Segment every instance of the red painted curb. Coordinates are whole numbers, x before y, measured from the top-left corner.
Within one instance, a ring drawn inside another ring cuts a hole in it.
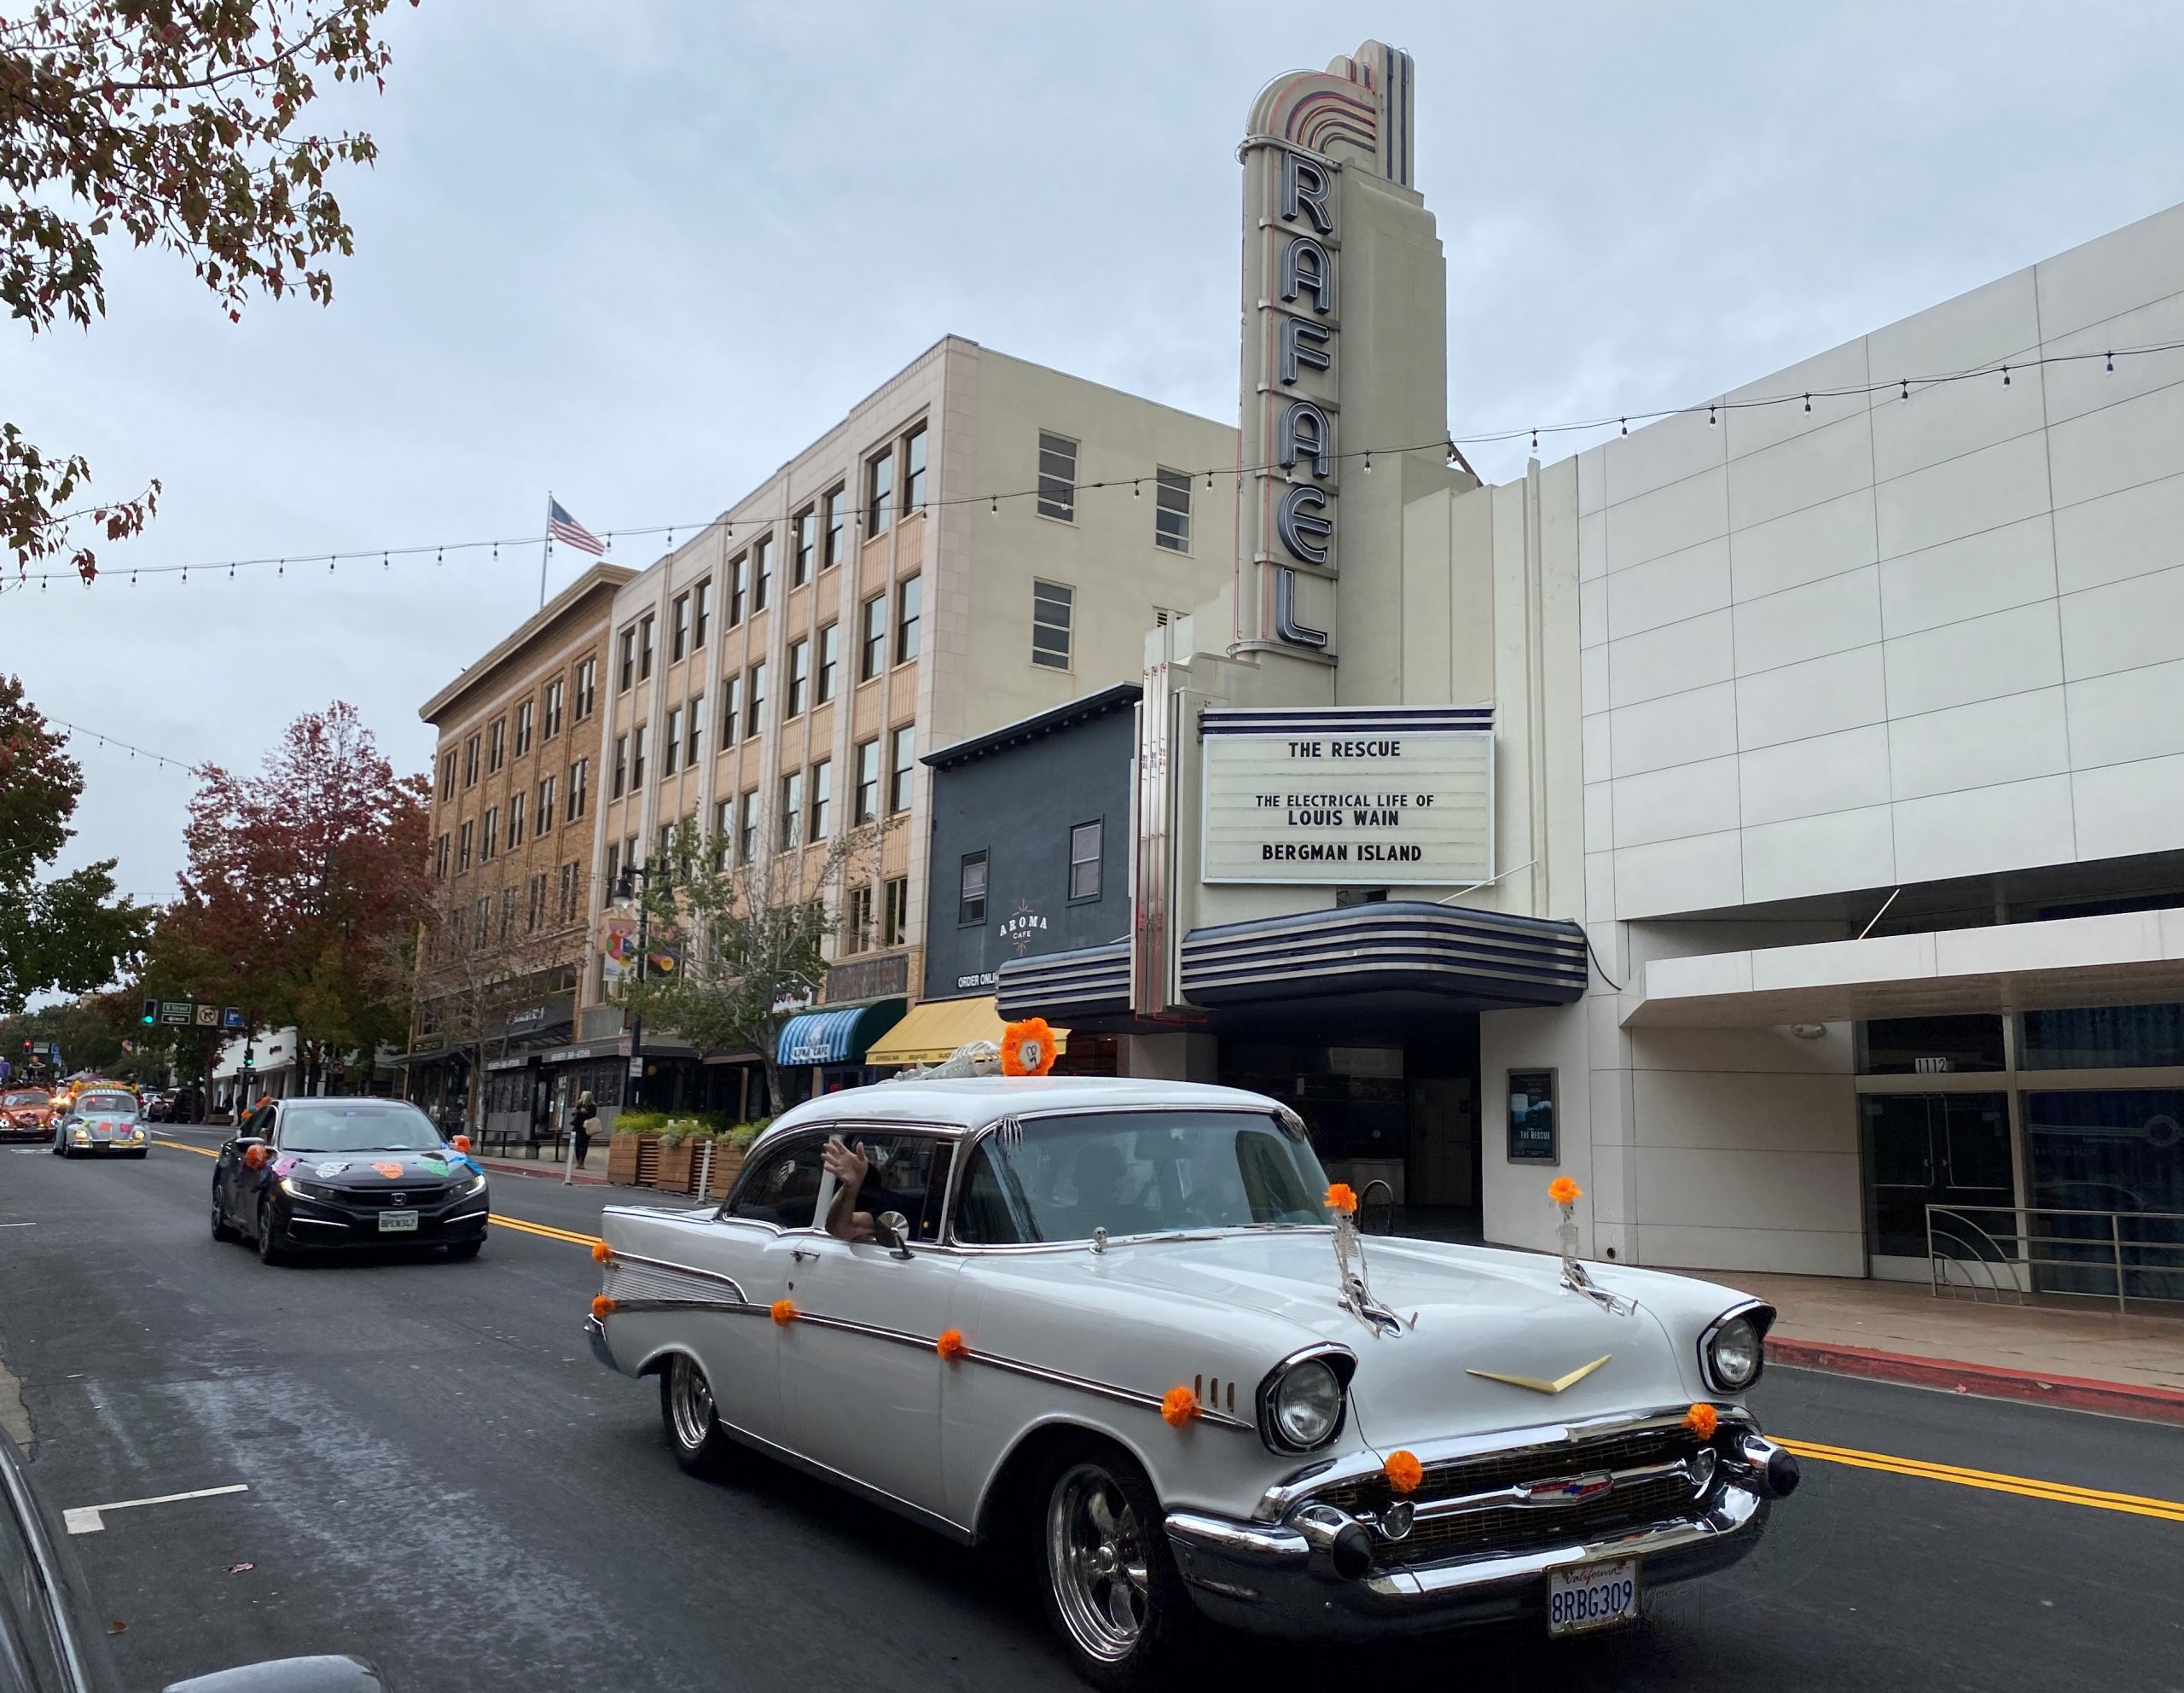
[[[2117,1416],[2184,1424],[2184,1391],[2036,1372],[1771,1335],[1764,1347],[1769,1360],[1778,1364],[1994,1398],[2056,1405]]]
[[[509,1161],[479,1158],[474,1160],[492,1172],[561,1181],[565,1166],[541,1163],[527,1164]],[[573,1182],[578,1184],[607,1184],[607,1178],[581,1172],[574,1172]]]

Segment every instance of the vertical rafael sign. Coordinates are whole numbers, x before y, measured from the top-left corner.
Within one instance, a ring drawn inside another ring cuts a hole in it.
[[[1332,670],[1338,650],[1364,672],[1337,692],[1331,675],[1307,692],[1324,700],[1389,701],[1372,686],[1375,674],[1393,682],[1400,635],[1403,502],[1445,485],[1445,273],[1432,218],[1413,186],[1413,64],[1408,54],[1370,42],[1321,73],[1298,73],[1276,79],[1258,96],[1244,143],[1243,337],[1237,631],[1240,651],[1282,652]]]

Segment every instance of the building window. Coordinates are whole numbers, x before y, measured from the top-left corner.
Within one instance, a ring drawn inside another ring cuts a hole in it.
[[[759,832],[758,790],[754,789],[745,791],[741,799],[741,818],[737,838],[738,861],[746,864],[752,863],[758,856]]]
[[[840,562],[844,554],[847,521],[846,488],[839,486],[826,495],[824,502],[826,525],[822,568],[831,567]]]
[[[921,515],[926,497],[926,429],[922,423],[908,433],[903,444],[904,466],[903,509],[905,515]]]
[[[1191,542],[1191,480],[1190,474],[1164,468],[1157,470],[1155,545],[1176,552],[1188,553]]]
[[[569,766],[566,821],[574,823],[584,815],[587,801],[588,771],[589,759],[576,760]]]
[[[654,618],[649,614],[641,619],[637,627],[637,652],[638,681],[648,680],[652,673],[654,644],[653,631]]]
[[[920,651],[920,627],[921,601],[921,577],[914,576],[898,584],[897,592],[896,640],[894,662],[899,665],[917,658]]]
[[[792,527],[793,554],[792,576],[792,586],[802,586],[810,581],[815,563],[817,541],[817,516],[815,508],[807,507],[793,516]]]
[[[618,691],[627,692],[636,680],[635,666],[636,636],[635,630],[633,625],[622,631],[618,637],[617,656]]]
[[[694,769],[699,762],[701,749],[705,700],[702,695],[693,696],[688,706],[684,753],[684,765]]]
[[[804,785],[803,773],[799,771],[786,774],[781,778],[780,812],[777,830],[778,844],[782,850],[792,849],[798,846],[801,838]]]
[[[484,815],[479,857],[481,863],[489,862],[495,857],[498,850],[500,811],[498,807],[488,807]]]
[[[561,867],[558,916],[560,922],[567,923],[575,921],[578,916],[578,891],[581,884],[579,862],[572,861]]]
[[[865,538],[868,541],[885,532],[892,522],[894,486],[894,457],[892,451],[884,451],[867,464],[864,512]]]
[[[717,807],[712,860],[714,871],[718,872],[726,870],[731,863],[735,820],[735,802],[730,799],[719,801]]]
[[[828,839],[831,823],[831,760],[820,760],[811,769],[809,824],[806,839],[812,843]]]
[[[837,624],[829,623],[820,631],[817,637],[818,655],[814,699],[815,704],[826,704],[835,697],[839,667],[839,629]]]
[[[862,742],[856,750],[857,784],[854,807],[854,822],[859,825],[876,821],[880,798],[880,743],[876,738]]]
[[[507,748],[507,719],[502,718],[493,720],[488,730],[487,774],[497,773],[505,765]]]
[[[679,662],[687,655],[690,643],[690,596],[687,592],[674,598],[671,608],[670,664]]]
[[[663,780],[673,775],[677,768],[682,741],[683,713],[682,707],[678,706],[668,709],[659,749],[659,763],[660,774]]]
[[[611,797],[618,800],[623,797],[626,790],[628,770],[629,736],[625,734],[616,738],[611,788]]]
[[[537,790],[536,823],[537,833],[543,835],[555,825],[556,777],[549,775],[539,779]]]
[[[892,730],[889,805],[891,813],[908,811],[911,803],[915,761],[914,751],[915,724],[903,724]]]
[[[746,555],[739,556],[730,563],[726,613],[727,625],[731,628],[740,626],[745,618],[748,578],[748,558]]]
[[[466,789],[475,785],[479,776],[480,746],[480,736],[473,733],[466,739],[463,752],[463,786]]]
[[[863,606],[861,652],[859,670],[860,680],[869,680],[877,677],[885,667],[885,655],[887,612],[886,596],[882,595],[868,599]]]
[[[888,947],[908,945],[909,922],[908,878],[901,877],[889,880],[884,885],[884,917],[880,944]]]
[[[752,585],[751,608],[753,614],[765,610],[770,600],[771,572],[770,537],[761,537],[754,543],[750,553]]]
[[[453,798],[456,786],[456,755],[451,749],[443,756],[441,765],[440,798],[444,800]]]
[[[961,864],[959,926],[981,925],[985,922],[988,864],[986,851],[963,855]]]
[[[514,925],[518,893],[516,887],[511,884],[502,888],[501,903],[500,940],[502,944],[506,945],[511,938]]]
[[[546,894],[546,878],[543,873],[538,873],[529,880],[526,922],[526,933],[535,933],[540,926],[544,914]]]
[[[508,846],[512,850],[521,845],[525,833],[526,795],[521,789],[511,794],[508,802]]]
[[[1101,865],[1103,846],[1103,822],[1095,821],[1072,826],[1070,837],[1069,899],[1074,900],[1096,899],[1101,893]]]
[[[557,679],[548,684],[544,690],[544,706],[541,739],[549,741],[556,737],[561,727],[565,698],[565,683]]]
[[[742,679],[740,675],[724,678],[720,738],[720,745],[724,749],[736,744],[740,739],[742,694]]]
[[[746,714],[745,731],[746,738],[758,736],[762,731],[766,685],[766,663],[762,660],[752,666],[748,672]]]
[[[621,846],[617,843],[609,843],[607,848],[605,887],[607,898],[612,899],[616,897],[615,891],[622,860]]]
[[[450,851],[450,838],[448,833],[443,832],[436,840],[434,854],[435,875],[444,881],[449,874]]]
[[[1077,443],[1067,438],[1043,432],[1038,436],[1038,472],[1036,509],[1039,515],[1066,522],[1074,522],[1074,496],[1077,460]]]
[[[458,874],[467,872],[471,866],[473,852],[473,823],[466,819],[459,827],[456,870]]]
[[[708,638],[712,612],[713,585],[709,578],[700,583],[693,591],[694,614],[692,640],[694,649],[703,649]]]
[[[520,758],[529,753],[532,743],[534,730],[534,703],[526,700],[517,707],[514,715],[514,756]]]
[[[1035,580],[1031,659],[1035,664],[1063,670],[1070,668],[1073,590],[1068,586]]]
[[[799,639],[790,643],[787,653],[787,673],[783,716],[785,720],[801,715],[805,708],[810,678],[810,651],[808,640]]]
[[[640,724],[634,726],[631,734],[630,786],[633,792],[641,790],[645,779],[648,732],[648,724]]]
[[[874,910],[873,892],[868,884],[849,888],[846,898],[844,926],[845,951],[861,954],[872,949]]]
[[[633,834],[624,837],[622,848],[623,862],[625,867],[633,868],[639,866],[642,863],[638,850],[638,838]]]
[[[573,716],[576,721],[583,722],[591,715],[595,701],[596,674],[596,659],[588,657],[578,662],[575,672],[576,694]]]

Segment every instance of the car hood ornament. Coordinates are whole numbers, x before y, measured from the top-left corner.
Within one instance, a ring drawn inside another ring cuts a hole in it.
[[[1356,1197],[1347,1184],[1336,1183],[1329,1186],[1324,1202],[1332,1217],[1340,1304],[1361,1322],[1381,1335],[1400,1334],[1405,1326],[1394,1312],[1374,1298],[1368,1285],[1362,1242],[1356,1225]]]

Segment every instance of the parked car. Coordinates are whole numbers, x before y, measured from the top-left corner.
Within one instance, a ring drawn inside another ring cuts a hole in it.
[[[119,1684],[108,1657],[99,1617],[64,1535],[55,1533],[51,1514],[33,1492],[15,1442],[0,1432],[0,1685],[19,1693],[118,1693]],[[351,1656],[317,1656],[267,1661],[172,1683],[166,1693],[383,1693],[388,1684],[369,1662]]]
[[[93,1083],[76,1091],[67,1108],[53,1121],[50,1150],[69,1159],[80,1155],[118,1155],[142,1159],[148,1155],[148,1142],[136,1094],[127,1089]]]
[[[212,1174],[212,1231],[216,1241],[250,1240],[266,1263],[279,1263],[300,1252],[397,1245],[440,1245],[452,1258],[474,1258],[483,1245],[491,1211],[486,1178],[461,1136],[448,1144],[422,1111],[405,1102],[366,1097],[302,1097],[258,1102],[220,1150]]]
[[[44,1140],[50,1137],[52,1094],[42,1087],[16,1087],[0,1091],[0,1138],[16,1140]]]
[[[1361,1240],[1294,1114],[1270,1099],[1230,1089],[1141,1080],[985,1078],[905,1081],[836,1092],[785,1114],[753,1144],[736,1186],[716,1213],[610,1206],[603,1215],[604,1287],[586,1326],[596,1356],[628,1376],[656,1376],[667,1440],[686,1470],[724,1473],[740,1447],[767,1453],[964,1542],[1014,1544],[1041,1573],[1048,1610],[1080,1674],[1101,1686],[1132,1685],[1154,1672],[1197,1617],[1275,1635],[1370,1638],[1530,1615],[1556,1636],[1632,1620],[1647,1589],[1727,1568],[1750,1553],[1798,1473],[1794,1458],[1764,1439],[1743,1397],[1759,1376],[1769,1306],[1705,1282],[1569,1258],[1388,1238]],[[861,1193],[839,1205],[821,1150],[839,1135],[869,1160]]]

